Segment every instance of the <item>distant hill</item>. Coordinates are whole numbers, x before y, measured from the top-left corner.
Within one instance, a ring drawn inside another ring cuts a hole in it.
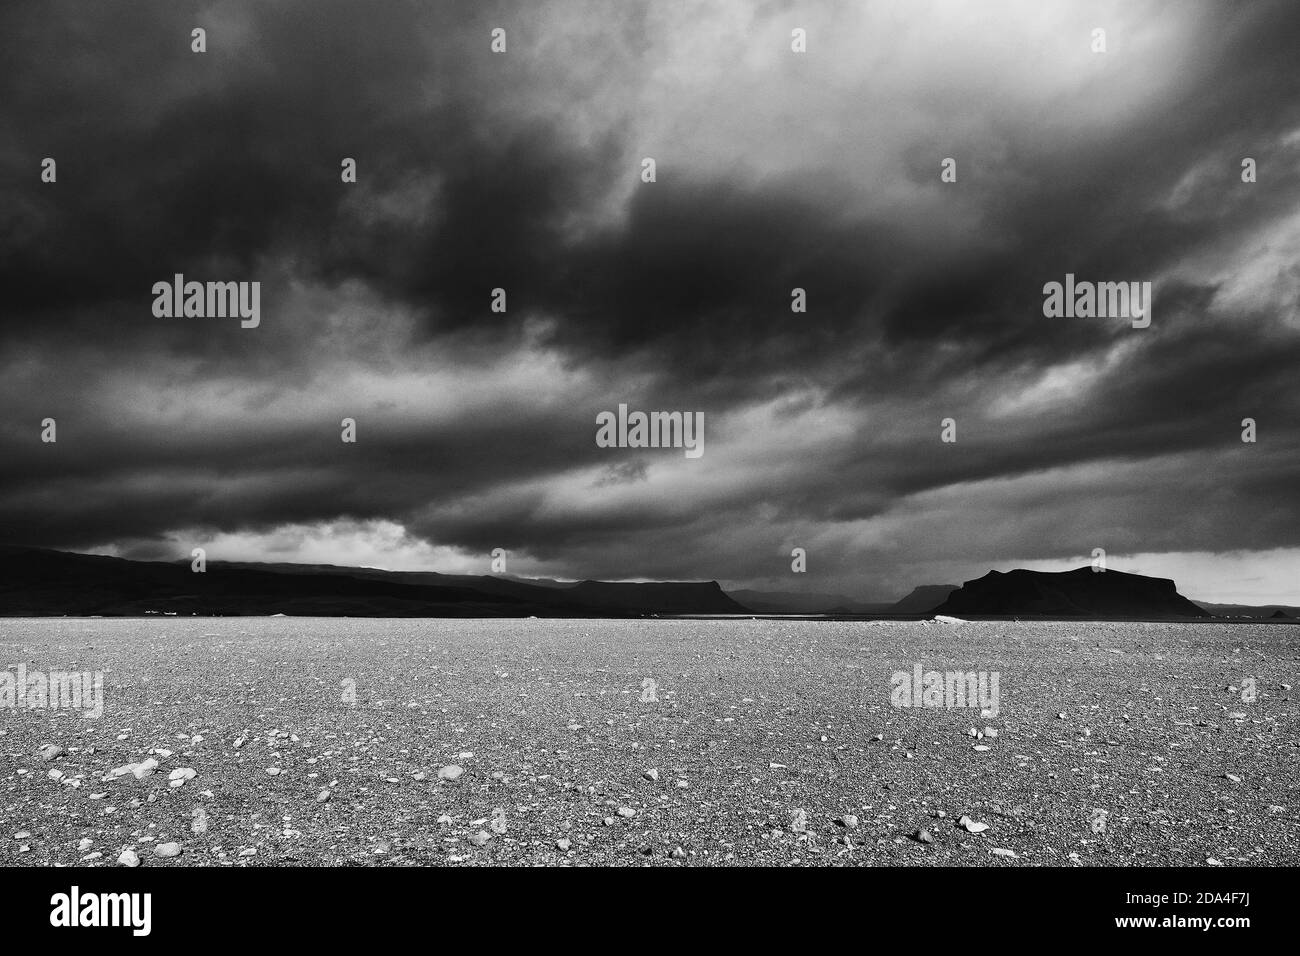
[[[532,585],[518,578],[395,572],[327,566],[209,562],[205,573],[193,573],[188,562],[145,562],[40,549],[0,547],[0,616],[104,615],[121,616],[174,613],[178,615],[271,615],[393,617],[633,617],[654,614],[744,614],[747,610],[728,597],[716,582],[618,583],[591,581]]]
[[[820,614],[831,613],[854,614],[871,614],[888,612],[892,605],[888,603],[864,603],[843,595],[826,593],[762,591],[741,589],[726,592],[735,600],[754,612],[768,614]]]
[[[890,607],[889,612],[899,614],[928,614],[948,599],[951,594],[959,589],[957,585],[925,585],[917,587],[905,597]]]
[[[749,590],[736,590],[726,592],[734,599],[756,613],[773,614],[815,614],[872,615],[926,615],[932,611],[958,589],[958,585],[925,585],[916,587],[906,596],[897,602],[864,602],[839,594],[811,592],[788,592]]]
[[[1300,608],[1276,605],[1258,607],[1191,602],[1178,593],[1173,581],[1114,571],[1095,573],[1088,567],[1057,573],[1029,571],[993,572],[961,586],[925,584],[893,604],[863,602],[836,593],[725,591],[715,582],[648,582],[562,581],[511,576],[400,572],[326,565],[208,561],[206,573],[193,573],[188,562],[151,562],[0,545],[0,616],[271,615],[389,617],[634,617],[657,615],[829,614],[872,616],[905,616],[1103,618],[1148,620],[1217,617],[1283,621],[1300,619]]]
[[[1223,617],[1238,617],[1262,619],[1281,619],[1294,618],[1300,616],[1300,608],[1282,605],[1271,605],[1257,606],[1230,604],[1223,604],[1195,601],[1198,606],[1216,616]]]
[[[953,616],[1037,616],[1059,618],[1079,617],[1142,620],[1158,620],[1174,618],[1211,618],[1211,614],[1179,594],[1173,581],[1110,570],[1098,574],[1089,566],[1065,572],[1043,572],[1019,569],[1008,572],[991,571],[983,577],[966,583],[936,609],[935,613]]]

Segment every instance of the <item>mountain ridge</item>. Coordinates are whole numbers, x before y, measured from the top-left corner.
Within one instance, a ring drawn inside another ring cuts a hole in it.
[[[189,562],[145,562],[115,557],[38,549],[7,547],[0,550],[0,616],[137,616],[150,614],[452,617],[471,616],[496,617],[634,617],[655,614],[745,614],[747,610],[726,595],[716,581],[630,584],[588,581],[565,587],[536,586],[505,578],[439,575],[435,572],[400,572],[320,566],[209,562],[204,573],[192,572]]]
[[[1213,619],[1295,622],[1300,609],[1290,605],[1249,606],[1194,602],[1179,594],[1172,580],[1113,571],[1096,574],[1089,566],[1062,572],[993,571],[961,585],[920,585],[896,602],[863,602],[835,593],[728,590],[715,581],[668,582],[568,581],[523,578],[513,575],[475,575],[309,564],[208,561],[205,573],[192,573],[189,561],[150,561],[0,544],[0,616],[140,616],[156,614],[453,617],[634,617],[664,615],[823,615],[845,617],[967,616],[1162,620]]]
[[[982,577],[966,582],[933,612],[950,616],[1030,616],[1059,618],[1178,619],[1214,618],[1212,614],[1178,593],[1172,580],[1109,570],[1099,572],[1088,566],[1062,572],[1048,572],[1020,569],[1004,572],[992,570]]]

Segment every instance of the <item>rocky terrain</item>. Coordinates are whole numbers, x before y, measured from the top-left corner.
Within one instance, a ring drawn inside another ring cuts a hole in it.
[[[61,711],[0,708],[0,864],[9,866],[528,865],[1294,865],[1300,862],[1300,748],[1294,691],[1300,631],[1288,624],[952,623],[919,622],[241,619],[53,619],[0,621],[0,668],[104,671],[104,714],[96,720]],[[999,672],[997,716],[972,708],[894,708],[890,675],[923,669]]]

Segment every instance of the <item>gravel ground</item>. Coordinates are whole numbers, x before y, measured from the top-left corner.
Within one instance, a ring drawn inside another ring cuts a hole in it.
[[[1294,865],[1300,863],[1296,677],[1300,629],[1283,624],[865,623],[752,620],[621,621],[246,619],[60,619],[0,621],[0,667],[104,672],[104,714],[97,720],[62,711],[0,707],[0,865],[18,865],[144,865],[1057,865]],[[999,711],[892,707],[891,673],[928,669],[999,672]]]

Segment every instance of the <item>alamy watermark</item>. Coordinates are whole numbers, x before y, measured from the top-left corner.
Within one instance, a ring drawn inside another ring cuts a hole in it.
[[[1076,281],[1073,273],[1067,273],[1064,283],[1053,281],[1043,285],[1043,315],[1050,318],[1127,318],[1132,320],[1132,327],[1142,329],[1150,326],[1152,317],[1152,285],[1151,281],[1137,282],[1106,282]]]
[[[48,675],[41,671],[28,671],[24,663],[0,671],[0,708],[21,709],[80,710],[85,718],[97,719],[103,715],[103,673],[99,671],[51,671]]]
[[[891,704],[896,708],[930,708],[939,709],[978,708],[989,717],[997,717],[999,710],[999,689],[1000,671],[925,671],[923,663],[917,662],[911,671],[895,671],[891,678]]]
[[[626,403],[618,405],[618,412],[602,411],[596,417],[596,423],[599,427],[596,436],[596,445],[601,448],[683,448],[686,459],[699,459],[704,451],[704,412],[655,412],[629,411]]]
[[[183,274],[177,273],[171,282],[164,280],[155,283],[152,288],[154,297],[153,315],[158,318],[188,317],[209,318],[240,317],[242,328],[257,328],[260,323],[260,281],[241,281],[213,282],[185,281]]]

